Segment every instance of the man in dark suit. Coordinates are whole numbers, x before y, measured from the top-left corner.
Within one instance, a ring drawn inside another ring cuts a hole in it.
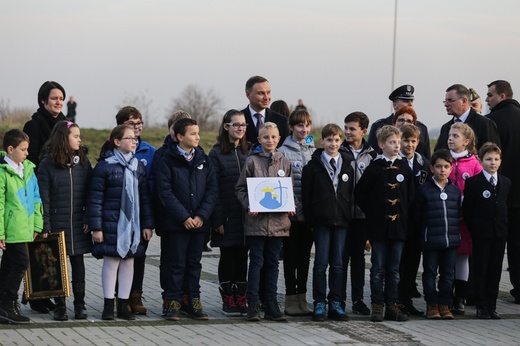
[[[393,118],[396,111],[405,106],[409,106],[413,107],[414,99],[414,87],[411,85],[402,85],[393,91],[388,98],[392,101],[392,105],[394,112],[388,117],[377,120],[372,125],[368,137],[368,144],[379,154],[381,154],[381,150],[377,142],[376,133],[377,130],[385,125],[393,125]],[[419,153],[428,159],[430,158],[430,141],[427,126],[418,120],[416,126],[421,130],[419,141],[424,144],[424,150]]]
[[[267,79],[260,76],[252,76],[246,83],[245,89],[247,97],[249,101],[249,105],[242,111],[244,114],[248,125],[246,133],[246,140],[252,143],[258,143],[258,129],[266,122],[272,122],[277,125],[281,139],[279,142],[278,147],[282,145],[285,139],[290,133],[288,122],[288,118],[269,109],[269,107],[271,100],[271,88]]]
[[[520,104],[513,97],[513,91],[510,84],[506,81],[502,80],[492,81],[488,86],[488,90],[486,100],[491,111],[488,115],[489,119],[495,122],[499,132],[502,152],[502,157],[501,174],[511,179],[512,183],[511,191],[508,202],[508,232],[507,251],[509,267],[510,280],[513,286],[511,293],[515,299],[515,303],[520,304],[520,177],[518,173],[520,172],[520,161],[518,158],[520,151],[520,119]]]
[[[492,142],[500,146],[500,139],[496,124],[489,119],[477,113],[470,105],[470,91],[463,85],[459,84],[455,84],[447,88],[444,103],[448,115],[452,115],[454,117],[442,126],[439,137],[434,150],[443,149],[448,149],[448,137],[451,125],[457,122],[465,123],[471,127],[475,134],[477,151],[486,142]]]

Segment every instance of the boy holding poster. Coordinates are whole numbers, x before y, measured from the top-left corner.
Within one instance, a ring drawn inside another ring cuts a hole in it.
[[[349,320],[341,305],[342,297],[341,291],[343,272],[343,258],[348,224],[351,218],[351,201],[354,173],[351,163],[351,159],[345,151],[341,148],[343,131],[338,125],[328,124],[322,130],[321,143],[324,149],[317,149],[312,156],[312,160],[303,168],[302,183],[302,197],[305,220],[314,227],[315,257],[313,272],[313,290],[314,308],[312,320],[317,321],[324,321],[326,309],[326,298],[328,301],[328,319],[343,321]],[[329,295],[326,294],[327,284],[327,277],[326,272],[329,265]]]
[[[260,129],[258,139],[260,145],[254,148],[247,159],[235,189],[237,197],[247,212],[244,221],[244,231],[246,242],[249,247],[249,265],[247,295],[248,307],[247,320],[252,321],[260,321],[260,301],[259,297],[260,271],[262,267],[265,271],[265,318],[277,321],[286,321],[285,316],[280,310],[277,300],[278,262],[282,244],[282,237],[288,237],[291,224],[288,215],[295,215],[295,212],[251,212],[250,207],[250,199],[252,195],[252,190],[248,195],[247,178],[254,177],[292,177],[291,162],[276,150],[280,138],[278,129],[276,124],[267,121]]]

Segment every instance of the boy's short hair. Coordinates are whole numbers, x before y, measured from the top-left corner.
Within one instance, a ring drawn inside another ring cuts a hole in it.
[[[301,109],[297,109],[299,110],[295,110],[290,114],[289,119],[289,125],[292,127],[301,123],[312,124],[312,118],[310,114],[307,110]]]
[[[26,133],[18,129],[12,129],[6,132],[5,132],[3,140],[3,147],[6,152],[9,146],[11,146],[14,148],[18,147],[21,143],[25,141],[29,143],[30,142],[29,137]]]
[[[496,153],[501,157],[502,157],[502,152],[498,145],[492,142],[487,142],[483,144],[478,153],[480,159],[482,160],[486,154],[491,152]]]
[[[353,122],[357,122],[362,130],[367,129],[369,125],[369,119],[368,117],[365,113],[358,111],[349,114],[345,117],[344,122],[344,123]]]
[[[174,125],[174,131],[175,135],[179,134],[184,136],[188,127],[191,126],[198,125],[196,120],[195,119],[187,118],[182,118],[184,119],[179,119]]]
[[[121,108],[116,115],[116,121],[117,125],[121,125],[130,119],[137,119],[142,120],[142,116],[138,109],[132,106],[126,106],[122,108]]]
[[[431,166],[434,166],[438,160],[443,160],[449,163],[453,162],[452,161],[452,157],[449,150],[445,149],[439,149],[433,153],[430,160],[431,164]]]
[[[178,110],[178,111],[173,112],[168,119],[168,129],[170,129],[178,120],[183,119],[187,119],[191,118],[191,115],[187,112],[182,110]]]
[[[420,129],[416,126],[411,124],[406,124],[401,127],[400,130],[402,134],[402,138],[404,139],[411,138],[415,138],[419,139],[421,133]]]
[[[384,143],[390,136],[395,135],[399,137],[401,137],[401,133],[399,129],[396,127],[392,125],[385,125],[377,130],[376,132],[376,136],[378,143]]]
[[[272,122],[266,122],[260,127],[259,132],[264,129],[274,129],[278,130],[278,125]]]
[[[343,131],[337,124],[329,123],[322,128],[321,135],[322,139],[324,139],[330,136],[334,136],[338,135],[341,137],[342,137]]]

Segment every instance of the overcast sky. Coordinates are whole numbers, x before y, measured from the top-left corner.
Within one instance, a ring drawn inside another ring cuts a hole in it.
[[[352,111],[365,111],[372,122],[391,113],[388,95],[392,89],[392,56],[395,1],[389,0],[352,1],[348,0],[286,0],[280,1],[210,0],[97,0],[81,1],[59,0],[1,0],[0,5],[0,99],[9,100],[12,106],[37,108],[37,90],[45,80],[55,80],[63,85],[68,96],[73,95],[78,103],[78,123],[83,127],[112,128],[117,108],[125,97],[144,96],[151,102],[154,120],[162,123],[170,111],[172,101],[189,83],[213,89],[224,99],[225,110],[247,106],[244,89],[245,82],[252,75],[262,75],[271,82],[273,100],[282,99],[294,106],[300,97],[312,111],[316,123],[342,123],[345,116]],[[520,94],[520,45],[519,0],[484,0],[398,0],[395,87],[408,83],[415,86],[415,106],[419,118],[432,130],[449,120],[442,103],[446,88],[456,82],[475,88],[484,100],[488,83],[496,79],[507,79]]]

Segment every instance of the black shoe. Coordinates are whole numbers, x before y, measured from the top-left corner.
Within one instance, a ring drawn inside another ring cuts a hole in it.
[[[423,316],[424,314],[424,312],[417,309],[415,307],[412,302],[409,304],[404,304],[404,306],[408,313],[406,314],[408,315],[419,316]]]
[[[43,301],[44,300],[29,300],[29,305],[32,310],[36,312],[43,313],[47,313],[50,311],[49,308],[46,307]]]
[[[476,316],[479,319],[487,319],[485,320],[491,319],[491,317],[486,307],[481,309],[477,309]]]
[[[333,301],[329,303],[328,315],[328,319],[329,319],[337,321],[348,321],[348,317],[345,312],[341,307],[340,303],[341,302]]]
[[[510,293],[513,298],[514,298],[514,302],[512,303],[516,304],[520,304],[520,297],[517,297],[517,293],[516,293],[515,289],[512,289],[511,291],[510,289]]]
[[[192,298],[194,299],[190,299],[190,305],[189,309],[188,316],[189,317],[196,320],[208,320],[208,315],[204,312],[202,304],[200,298]]]
[[[370,310],[367,306],[363,301],[364,300],[359,300],[354,303],[352,307],[352,311],[356,314],[367,316],[371,314]]]
[[[277,301],[267,301],[265,307],[265,311],[264,318],[267,319],[275,321],[285,321],[287,320],[285,316],[281,311]]]
[[[260,303],[258,302],[250,302],[250,300],[247,304],[248,311],[247,314],[247,320],[250,321],[259,321],[261,320],[260,313]]]
[[[462,298],[456,298],[458,297],[454,298],[452,307],[451,312],[455,315],[463,315],[465,314],[465,310],[464,299]]]
[[[208,246],[210,245],[206,244],[205,244],[203,248],[203,252],[212,252],[212,248]]]
[[[56,308],[55,308],[53,316],[54,320],[59,321],[67,321],[68,319],[67,311],[66,308],[65,299],[66,298],[62,297],[61,298],[57,298],[55,299],[56,303]]]
[[[165,318],[168,320],[173,321],[179,321],[180,319],[180,312],[181,304],[174,300],[170,302],[170,303],[165,314]]]
[[[402,313],[397,303],[391,303],[386,305],[385,314],[384,318],[387,320],[398,321],[406,321],[408,320],[408,316]]]
[[[13,298],[12,299],[8,298],[4,298],[0,306],[0,320],[1,320],[17,324],[25,323],[29,323],[30,319],[24,315],[22,313],[19,306],[17,299]]]
[[[104,301],[104,306],[102,314],[102,320],[113,320],[115,319],[114,312],[115,299],[114,298],[110,299],[105,298]]]
[[[494,320],[499,320],[501,319],[500,315],[495,311],[497,310],[494,310],[488,309],[488,313],[489,313],[491,319]]]
[[[82,320],[87,319],[88,315],[84,304],[79,304],[75,303],[74,306],[74,319],[78,320]]]
[[[117,313],[117,317],[126,320],[135,320],[135,316],[131,309],[131,308],[129,304],[129,299],[124,299],[118,298]]]

